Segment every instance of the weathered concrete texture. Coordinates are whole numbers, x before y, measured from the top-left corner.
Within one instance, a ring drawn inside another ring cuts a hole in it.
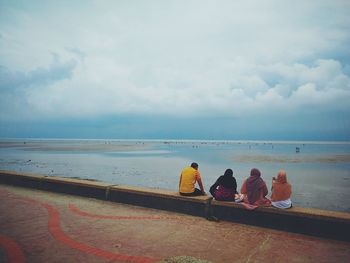
[[[15,242],[22,251],[26,262],[146,262],[153,262],[184,255],[214,262],[350,262],[350,243],[319,238],[228,222],[211,222],[203,218],[159,210],[151,209],[88,198],[6,185],[0,185],[0,236]],[[0,259],[4,259],[6,254],[11,255],[15,250],[1,246],[0,251]]]

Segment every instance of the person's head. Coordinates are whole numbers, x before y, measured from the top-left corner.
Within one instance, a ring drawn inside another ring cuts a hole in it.
[[[232,169],[226,169],[225,173],[224,174],[225,177],[232,177],[233,176],[233,172]]]
[[[284,170],[280,170],[278,173],[277,177],[277,181],[280,183],[286,183],[287,181],[286,172]]]
[[[191,167],[197,170],[198,170],[198,164],[194,162],[191,164]]]
[[[252,168],[254,169],[251,169],[250,176],[255,177],[260,177],[261,175],[260,171],[256,168]]]

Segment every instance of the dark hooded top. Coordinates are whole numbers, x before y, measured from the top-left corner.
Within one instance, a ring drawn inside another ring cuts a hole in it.
[[[237,185],[236,180],[233,176],[233,172],[231,169],[227,169],[224,174],[225,175],[220,176],[217,180],[210,188],[210,192],[213,197],[215,197],[215,193],[218,187],[221,188],[232,191],[233,195],[237,193]],[[234,200],[234,195],[233,198]]]

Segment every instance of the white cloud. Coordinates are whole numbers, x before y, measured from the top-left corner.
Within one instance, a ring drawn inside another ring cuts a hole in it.
[[[75,3],[73,7],[63,1],[60,5],[46,4],[31,7],[23,1],[23,8],[3,2],[1,7],[7,15],[0,18],[0,64],[4,72],[9,72],[14,76],[28,76],[40,69],[42,79],[35,82],[26,79],[25,92],[17,90],[10,93],[4,90],[7,79],[3,74],[0,80],[2,97],[1,118],[32,118],[101,116],[107,114],[156,114],[178,116],[197,116],[201,115],[220,116],[244,116],[264,114],[296,114],[311,110],[320,112],[340,110],[350,112],[350,77],[345,73],[349,65],[349,53],[344,48],[350,39],[348,28],[350,19],[346,11],[350,6],[346,1],[289,2],[271,1],[173,1],[145,1],[138,4],[129,3],[92,1],[88,4]],[[49,78],[53,62],[53,52],[59,61],[58,66],[73,65],[65,77]],[[337,60],[341,51],[345,61]]]

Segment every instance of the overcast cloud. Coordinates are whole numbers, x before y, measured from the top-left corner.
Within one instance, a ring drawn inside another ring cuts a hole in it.
[[[221,134],[225,138],[236,139],[253,126],[244,122],[260,122],[257,134],[272,132],[274,126],[280,126],[279,132],[290,135],[281,138],[294,139],[290,129],[297,124],[300,134],[327,131],[321,139],[350,140],[350,123],[349,119],[350,107],[350,2],[333,0],[302,1],[9,1],[0,0],[0,136],[35,136],[31,134],[14,132],[15,123],[24,123],[31,125],[53,121],[88,120],[96,124],[108,118],[114,122],[109,130],[119,130],[118,119],[148,118],[155,128],[147,136],[184,137],[185,131],[167,131],[164,127],[164,118],[180,123],[185,119],[206,119],[207,126],[201,121],[200,129],[208,129],[208,133],[196,133],[195,127],[187,131],[187,137],[220,138],[220,133],[211,132],[213,124],[230,128],[234,127],[242,132]],[[149,123],[140,123],[138,127],[130,124],[130,129],[149,130]],[[100,134],[95,131],[91,136],[104,136],[113,132]],[[281,125],[281,121],[287,117],[289,125]],[[142,132],[134,135],[142,137]]]

